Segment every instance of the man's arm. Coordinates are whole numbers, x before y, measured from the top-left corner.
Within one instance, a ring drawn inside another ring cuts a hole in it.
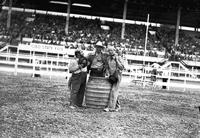
[[[91,54],[90,53],[86,59],[87,59],[87,70],[88,74],[90,69],[91,69],[91,65],[94,58],[94,55]]]
[[[73,73],[79,70],[80,68],[79,69],[78,62],[74,59],[70,61],[69,66],[69,72],[72,73]]]
[[[116,62],[119,70],[123,70],[124,69],[124,65],[123,60],[120,56],[116,56]]]
[[[86,67],[88,63],[86,58],[84,57],[82,57],[79,62],[79,68],[82,69],[80,68],[85,68]]]

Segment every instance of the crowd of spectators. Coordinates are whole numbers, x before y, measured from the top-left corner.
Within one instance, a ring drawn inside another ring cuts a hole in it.
[[[46,15],[36,14],[20,12],[13,12],[12,15],[11,25],[9,29],[7,29],[7,12],[3,10],[0,14],[0,41],[4,41],[8,43],[15,44],[22,42],[23,38],[32,38],[34,42],[64,45],[71,48],[77,48],[79,43],[84,45],[81,45],[82,49],[93,50],[93,44],[98,41],[102,41],[106,45],[112,45],[121,50],[125,53],[136,55],[143,55],[144,53],[145,35],[146,27],[143,25],[127,24],[126,27],[125,38],[121,40],[121,23],[107,22],[106,23],[110,28],[109,30],[105,30],[101,28],[102,23],[99,19],[93,20],[82,18],[70,18],[69,32],[66,36],[65,31],[66,18],[60,16]],[[145,53],[149,56],[157,57],[158,55],[157,51],[165,51],[165,56],[173,60],[187,59],[191,60],[193,59],[191,55],[200,55],[196,51],[200,50],[200,43],[191,37],[186,35],[183,31],[180,31],[179,40],[179,45],[175,46],[174,44],[175,34],[175,29],[170,29],[165,27],[155,28],[150,26],[150,30],[156,31],[156,34],[149,34],[147,46],[148,53]],[[73,44],[68,45],[68,42],[73,42]],[[90,44],[86,48],[84,44]]]

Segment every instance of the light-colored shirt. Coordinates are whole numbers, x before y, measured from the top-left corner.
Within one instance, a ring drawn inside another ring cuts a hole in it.
[[[69,72],[71,72],[75,74],[82,72],[81,71],[79,68],[78,63],[78,59],[76,58],[72,59],[71,58],[69,65]]]
[[[122,71],[124,67],[122,58],[119,56],[115,57],[118,58],[116,60],[111,58],[110,56],[108,59],[108,64],[109,68],[108,71],[109,69],[109,74],[113,74],[117,69],[119,72],[123,72]],[[117,62],[118,60],[118,64]]]
[[[83,72],[87,72],[87,67],[85,67],[80,70]]]
[[[109,70],[109,74],[114,74],[114,73],[117,69],[116,61],[114,59],[110,59],[110,57],[108,61]]]

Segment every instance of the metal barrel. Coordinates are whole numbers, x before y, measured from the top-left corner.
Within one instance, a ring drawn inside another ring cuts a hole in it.
[[[102,109],[106,107],[108,103],[110,90],[111,90],[111,85],[108,81],[107,78],[101,77],[90,77],[87,83],[85,95],[85,102],[86,106],[91,108]]]

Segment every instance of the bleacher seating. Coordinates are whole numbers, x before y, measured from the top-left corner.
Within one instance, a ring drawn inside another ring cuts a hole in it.
[[[112,45],[121,50],[125,53],[136,55],[143,55],[144,44],[145,38],[145,32],[146,26],[142,25],[127,24],[126,26],[125,39],[122,40],[120,36],[121,34],[121,23],[107,22],[105,23],[112,29],[106,30],[101,29],[101,21],[97,19],[96,20],[92,20],[81,18],[70,18],[69,33],[67,36],[65,33],[65,18],[60,16],[32,14],[28,13],[20,12],[12,12],[12,20],[10,29],[6,29],[7,14],[6,11],[2,11],[0,21],[1,22],[0,27],[0,41],[3,41],[7,43],[16,44],[23,41],[23,38],[28,38],[33,40],[33,42],[63,45],[66,45],[66,47],[72,47],[77,48],[79,43],[95,44],[98,41],[102,41],[106,45]],[[179,46],[174,46],[175,30],[164,27],[157,28],[150,26],[150,30],[156,31],[156,34],[149,34],[149,38],[147,46],[147,56],[158,57],[158,53],[165,50],[169,54],[164,55],[171,60],[195,60],[190,56],[196,54],[195,52],[200,50],[200,43],[197,39],[190,36],[186,34],[182,31],[180,31],[179,42]],[[69,46],[67,42],[73,42],[73,46]],[[26,19],[31,18],[35,19],[31,21]],[[84,45],[81,47],[84,49]]]

